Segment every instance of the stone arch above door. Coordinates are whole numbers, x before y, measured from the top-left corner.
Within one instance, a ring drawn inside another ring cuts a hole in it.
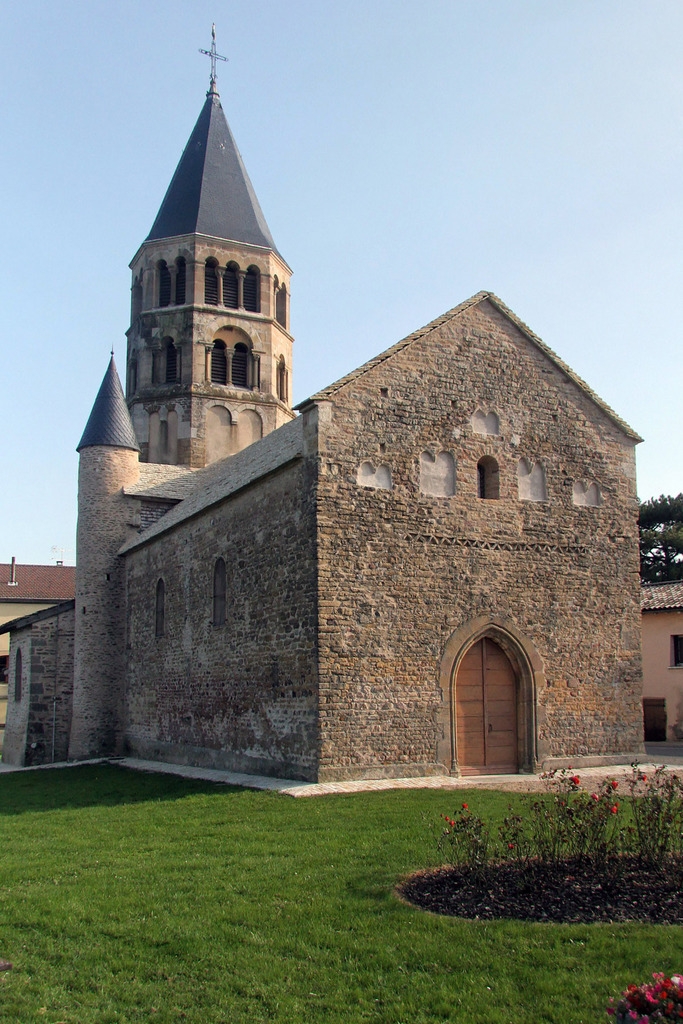
[[[518,682],[517,709],[518,771],[526,773],[537,771],[539,767],[538,726],[542,713],[537,704],[537,694],[546,685],[542,661],[532,641],[521,633],[510,620],[500,617],[480,616],[463,625],[451,635],[445,645],[440,667],[440,685],[442,695],[437,734],[437,759],[451,774],[460,775],[457,738],[455,681],[461,662],[470,648],[484,638],[492,640],[507,656],[517,676]]]

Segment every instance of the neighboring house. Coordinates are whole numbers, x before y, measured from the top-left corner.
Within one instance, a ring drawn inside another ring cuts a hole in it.
[[[0,563],[0,626],[12,620],[24,617],[73,597],[75,592],[75,566],[53,565],[32,565],[18,564],[13,557],[10,563]],[[2,750],[6,717],[9,649],[9,633],[4,632],[0,634],[0,750]]]
[[[633,757],[643,750],[635,451],[639,436],[491,292],[482,290],[293,409],[288,266],[276,248],[230,131],[212,78],[205,104],[150,232],[132,261],[132,301],[124,394],[112,359],[80,441],[76,606],[37,613],[12,628],[6,760],[18,764],[118,754],[313,780],[536,771],[543,765]],[[330,291],[330,316],[340,317],[350,280],[330,283],[321,267],[319,284]]]
[[[683,741],[683,581],[644,585],[641,589],[644,735],[646,741]]]

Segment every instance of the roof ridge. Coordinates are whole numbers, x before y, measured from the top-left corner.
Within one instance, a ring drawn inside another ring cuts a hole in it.
[[[484,292],[479,293],[431,321],[423,327],[416,330],[376,356],[298,404],[294,408],[299,410],[314,402],[325,400],[342,387],[353,380],[390,358],[395,354],[426,335],[435,329],[485,298],[492,293]]]
[[[413,332],[380,354],[295,406],[298,411],[315,402],[327,400],[339,389],[452,319],[486,299],[539,349],[610,419],[625,433],[637,443],[643,440],[609,405],[600,398],[580,376],[576,373],[492,291],[482,290],[422,327]]]

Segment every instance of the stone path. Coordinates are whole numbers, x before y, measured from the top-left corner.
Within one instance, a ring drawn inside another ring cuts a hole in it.
[[[395,789],[438,789],[442,790],[493,789],[514,792],[532,792],[543,788],[543,779],[534,775],[492,775],[457,778],[446,776],[330,782],[317,784],[183,765],[179,765],[128,758],[116,758],[62,763],[25,768],[18,768],[0,763],[0,774],[21,771],[36,771],[75,767],[85,764],[113,763],[135,770],[168,774],[226,785],[277,792],[292,797],[306,797],[351,794],[361,792],[378,792]],[[575,770],[584,788],[591,789],[597,788],[605,778],[621,780],[630,774],[630,765],[603,765]],[[663,756],[670,751],[649,749],[642,762],[643,769],[652,771],[656,764],[666,763],[673,768],[683,768],[683,756]]]

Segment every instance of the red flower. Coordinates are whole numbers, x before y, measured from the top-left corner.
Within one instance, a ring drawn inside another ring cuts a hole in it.
[[[618,812],[618,804],[614,804],[611,808],[611,813],[613,814],[617,814]]]
[[[619,784],[617,780],[612,780],[610,783],[611,789],[616,790],[617,789]]]
[[[463,803],[462,805],[462,809],[466,810],[468,809],[468,805],[467,803]]]
[[[515,845],[515,844],[511,842],[509,843],[508,844],[508,849],[514,849]]]
[[[580,778],[575,775],[570,778],[570,782],[577,787],[580,783]]]
[[[598,800],[599,802],[599,798],[598,794],[594,793],[592,794],[591,795],[591,799],[597,802]]]

